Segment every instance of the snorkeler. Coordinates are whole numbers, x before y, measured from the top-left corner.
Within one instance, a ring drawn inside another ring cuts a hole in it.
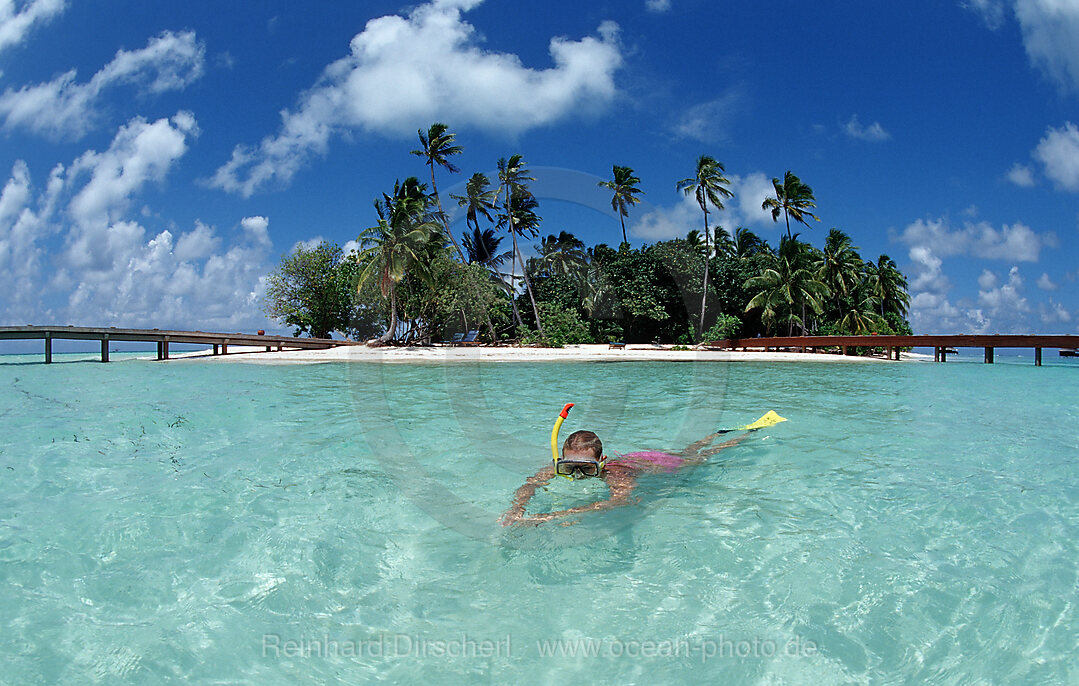
[[[499,518],[503,526],[518,524],[537,524],[563,517],[628,505],[639,475],[646,473],[672,473],[682,468],[700,463],[722,450],[736,445],[749,436],[749,432],[786,420],[772,411],[751,424],[734,430],[747,432],[717,445],[712,445],[716,438],[733,430],[721,430],[711,434],[675,453],[652,451],[633,452],[609,459],[603,453],[602,442],[593,431],[576,431],[568,437],[562,447],[562,457],[558,456],[557,441],[558,431],[573,404],[569,403],[563,408],[551,434],[552,463],[541,469],[516,491],[512,506]],[[526,515],[525,510],[535,491],[550,482],[556,475],[571,479],[603,478],[610,491],[609,498],[589,504],[551,512]]]

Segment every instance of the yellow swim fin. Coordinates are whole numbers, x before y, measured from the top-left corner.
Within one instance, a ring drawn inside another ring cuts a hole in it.
[[[770,411],[751,424],[731,429],[720,430],[719,433],[725,433],[733,431],[748,431],[768,427],[788,420],[780,416],[774,411]]]

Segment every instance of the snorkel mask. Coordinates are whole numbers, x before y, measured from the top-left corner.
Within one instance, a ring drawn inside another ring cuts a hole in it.
[[[551,433],[551,452],[556,474],[568,479],[578,479],[600,476],[605,464],[605,458],[599,460],[559,459],[558,442],[559,433],[563,422],[568,416],[568,411],[573,407],[575,403],[566,403],[556,420]]]

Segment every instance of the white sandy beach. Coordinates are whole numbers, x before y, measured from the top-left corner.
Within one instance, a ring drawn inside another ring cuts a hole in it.
[[[823,362],[860,364],[889,363],[883,357],[859,357],[820,353],[743,351],[696,349],[688,350],[672,350],[670,345],[630,344],[624,349],[612,350],[605,344],[567,346],[563,348],[501,347],[468,346],[390,347],[371,348],[360,345],[317,350],[292,350],[267,352],[259,348],[231,346],[228,355],[213,355],[211,350],[186,352],[170,355],[170,359],[198,359],[219,362],[247,362],[273,364],[348,362],[391,363],[424,362],[432,363],[455,362],[533,362],[622,361],[721,362],[745,361],[766,362]],[[932,356],[903,352],[903,361],[923,360]]]

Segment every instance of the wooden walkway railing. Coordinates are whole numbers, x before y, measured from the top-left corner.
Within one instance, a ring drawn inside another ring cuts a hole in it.
[[[705,344],[711,347],[735,349],[762,348],[766,351],[783,348],[795,348],[803,351],[838,347],[844,355],[852,347],[884,348],[890,357],[899,360],[900,348],[931,347],[935,350],[934,360],[945,363],[948,353],[962,347],[984,348],[986,363],[993,363],[995,348],[1033,348],[1035,352],[1035,366],[1042,366],[1042,349],[1075,350],[1079,345],[1079,336],[1070,335],[871,335],[867,336],[816,336],[753,338],[713,341]]]
[[[349,341],[252,334],[148,329],[131,329],[64,326],[28,326],[0,327],[0,340],[35,339],[44,341],[45,363],[52,363],[52,340],[97,340],[101,342],[101,362],[109,362],[109,343],[115,341],[157,342],[157,360],[168,360],[170,343],[212,345],[214,355],[227,354],[229,345],[263,347],[266,351],[288,349],[324,349],[337,346],[357,344]]]

